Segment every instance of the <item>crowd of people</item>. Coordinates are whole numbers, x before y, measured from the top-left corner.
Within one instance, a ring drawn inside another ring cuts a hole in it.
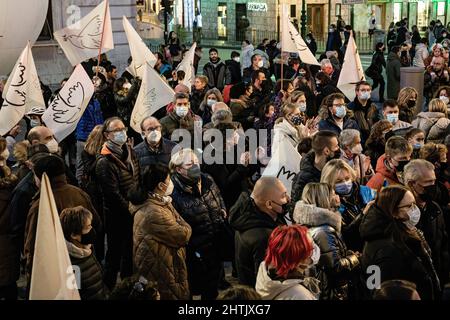
[[[362,80],[355,85],[355,99],[351,102],[337,87],[342,61],[341,47],[331,47],[320,57],[320,66],[305,65],[298,56],[280,52],[277,42],[266,39],[255,48],[249,41],[243,41],[241,53],[234,51],[226,62],[215,47],[209,50],[209,62],[201,69],[198,65],[203,49],[197,46],[195,60],[196,77],[190,88],[183,84],[185,73],[176,69],[186,51],[173,32],[157,56],[155,69],[175,90],[173,102],[140,122],[140,133],[130,129],[130,118],[142,81],[126,71],[118,78],[117,68],[103,56],[100,63],[93,58],[82,65],[94,81],[95,92],[74,132],[62,141],[57,141],[42,119],[44,108],[33,108],[0,142],[0,299],[27,298],[32,271],[39,211],[40,185],[44,172],[49,178],[71,261],[81,269],[80,299],[193,299],[285,299],[289,300],[442,299],[450,279],[449,240],[449,156],[450,141],[448,51],[445,46],[422,39],[405,52],[416,51],[409,63],[423,63],[425,82],[425,110],[417,114],[415,105],[420,93],[414,88],[400,88],[397,68],[405,51],[391,44],[387,64],[384,59],[384,43],[377,44],[373,63],[377,68],[373,84]],[[278,178],[262,175],[272,156],[280,153],[285,143],[290,143],[301,157],[300,168],[289,187]],[[183,128],[193,136],[199,128],[204,137],[200,149],[181,147],[171,134]],[[268,132],[266,141],[259,141],[257,150],[251,149],[244,131]],[[379,101],[372,100],[372,91],[376,86],[385,87],[382,66],[386,66],[388,94],[385,100],[381,87]],[[226,162],[209,163],[202,160],[202,150],[226,157]],[[368,287],[371,266],[378,266],[380,287]],[[225,279],[224,262],[232,262],[232,275],[240,285],[233,286]],[[214,144],[210,129],[221,132],[225,138],[222,145]],[[16,287],[20,275],[27,277],[25,294]],[[52,92],[42,84],[45,100],[51,102]],[[397,44],[405,27],[404,21],[397,28]],[[422,45],[432,44],[431,51],[423,50]]]

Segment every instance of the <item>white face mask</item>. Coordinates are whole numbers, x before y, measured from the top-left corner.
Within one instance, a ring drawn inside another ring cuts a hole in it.
[[[263,67],[264,63],[261,59],[259,62],[258,60],[258,67],[261,68]]]
[[[351,150],[352,153],[358,155],[362,153],[363,149],[363,148],[361,144],[357,144],[359,145],[354,146]]]
[[[416,226],[420,219],[421,215],[420,209],[419,209],[417,205],[414,205],[412,209],[409,211],[408,212],[409,220],[405,221],[404,223],[410,228],[412,228]]]
[[[449,98],[446,96],[441,96],[439,97],[441,101],[442,101],[446,104],[450,103],[449,102]]]
[[[50,153],[57,153],[58,151],[58,143],[54,138],[45,144],[49,150]]]
[[[123,85],[124,88],[129,90],[130,89],[132,85],[128,82]]]
[[[183,106],[176,106],[176,114],[181,118],[185,117],[188,113],[188,108]]]
[[[153,130],[147,135],[147,139],[149,143],[153,144],[157,144],[160,141],[161,137],[161,132],[158,130]]]
[[[33,128],[41,125],[41,122],[40,121],[35,119],[31,119],[30,122],[30,126]]]
[[[368,100],[370,97],[371,93],[367,91],[363,92],[360,95],[360,99],[363,100]]]
[[[209,107],[213,107],[211,106],[217,102],[217,101],[213,99],[207,99],[207,104]]]
[[[321,253],[319,246],[314,242],[313,243],[313,251],[311,256],[312,262],[313,260],[313,265],[317,265],[320,259]]]
[[[236,57],[232,59],[238,63],[240,62],[240,57]]]
[[[303,103],[298,103],[298,105],[301,113],[302,112],[306,112],[307,107],[306,103],[301,102]]]
[[[170,181],[165,192],[165,196],[169,196],[173,193],[174,185],[171,179]]]

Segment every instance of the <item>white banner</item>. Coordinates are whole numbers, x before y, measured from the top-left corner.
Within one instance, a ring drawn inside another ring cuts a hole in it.
[[[4,88],[2,96],[4,100],[0,113],[0,136],[9,132],[23,117],[31,108],[37,106],[45,108],[45,105],[40,84],[31,50],[30,44],[28,44],[22,52],[11,73]]]
[[[147,64],[144,64],[144,74],[139,93],[131,115],[130,125],[135,131],[139,133],[141,132],[140,125],[141,121],[146,117],[153,115],[158,110],[173,101],[175,93],[173,89],[168,85],[154,69]]]
[[[68,252],[51,186],[46,173],[44,173],[41,180],[38,221],[37,220],[36,236],[32,269],[30,287],[30,300],[80,300],[76,278],[80,279],[80,274],[73,273],[71,261]]]
[[[305,42],[295,27],[290,21],[289,13],[289,9],[288,5],[282,5],[281,30],[281,37],[282,51],[287,52],[292,52],[298,53],[301,60],[304,63],[312,65],[320,65],[316,58],[309,49]]]
[[[345,54],[344,60],[338,81],[337,88],[341,90],[350,101],[353,101],[355,97],[355,85],[357,82],[365,80],[365,76],[359,55],[353,35],[353,32],[351,32]]]
[[[75,66],[87,59],[98,56],[100,48],[102,46],[101,52],[104,53],[114,48],[110,12],[108,0],[105,0],[79,21],[76,23],[60,30],[54,32],[54,36],[63,50],[71,64]]]
[[[183,83],[185,85],[191,90],[192,85],[194,84],[195,78],[194,58],[195,54],[195,50],[197,46],[196,42],[194,42],[192,46],[190,48],[188,52],[186,52],[184,59],[181,61],[176,70],[181,70],[185,72],[185,77]]]
[[[42,117],[42,119],[46,126],[52,130],[57,141],[60,142],[71,133],[74,131],[90,100],[94,92],[94,85],[82,66],[79,64],[75,69],[71,76],[49,106]]]
[[[143,66],[146,63],[153,67],[158,59],[155,56],[151,51],[146,45],[130,23],[124,15],[122,20],[124,29],[128,40],[131,54],[132,58],[132,62],[128,69],[133,76],[143,78],[144,69]]]

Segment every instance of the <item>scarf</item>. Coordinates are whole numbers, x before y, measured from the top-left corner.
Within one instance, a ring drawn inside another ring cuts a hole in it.
[[[122,147],[115,143],[109,140],[105,142],[106,147],[112,152],[114,156],[115,156],[119,159],[123,159],[122,158],[124,151]]]

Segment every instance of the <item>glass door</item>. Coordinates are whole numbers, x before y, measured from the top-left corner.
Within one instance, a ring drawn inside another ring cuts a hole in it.
[[[219,39],[227,40],[227,4],[225,3],[219,3],[218,6],[218,35]]]

